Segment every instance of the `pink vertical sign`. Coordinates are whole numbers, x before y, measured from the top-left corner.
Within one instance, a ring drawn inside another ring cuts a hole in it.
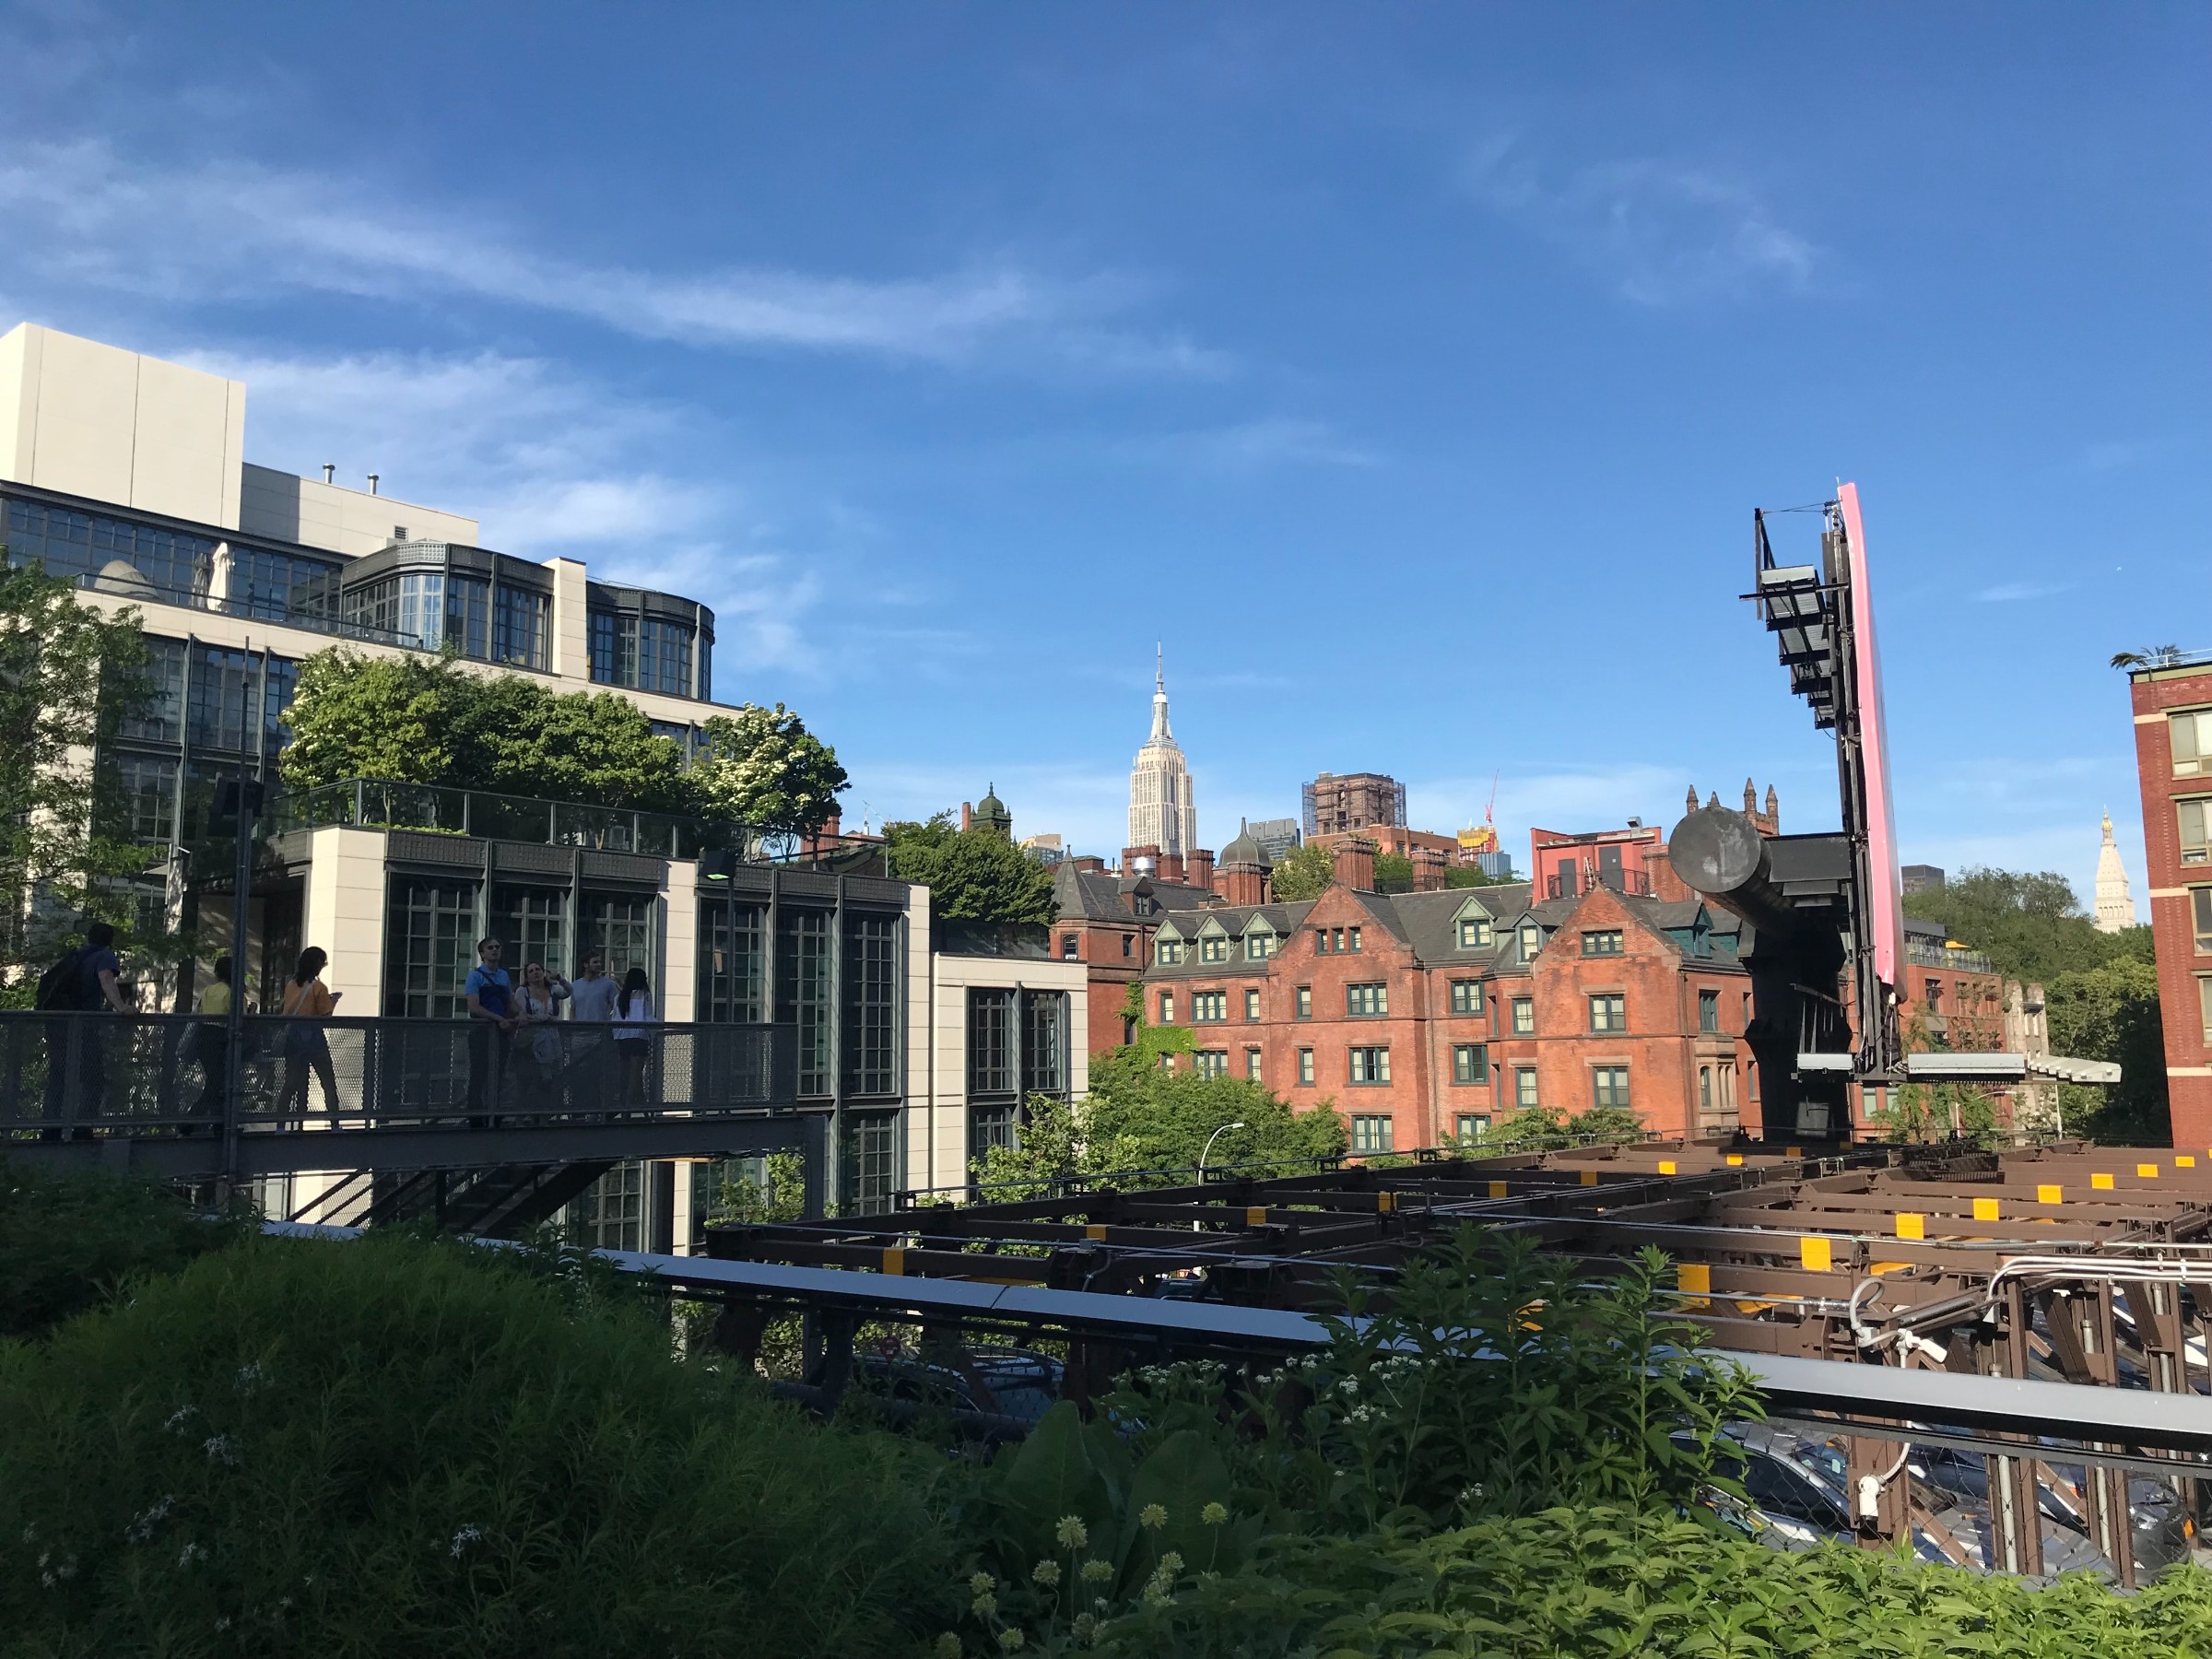
[[[1863,524],[1855,484],[1841,484],[1838,493],[1846,540],[1854,627],[1853,660],[1859,701],[1863,769],[1868,825],[1868,859],[1874,891],[1865,896],[1865,909],[1872,932],[1877,975],[1887,984],[1897,987],[1902,951],[1901,885],[1899,870],[1892,794],[1887,754],[1887,721]]]

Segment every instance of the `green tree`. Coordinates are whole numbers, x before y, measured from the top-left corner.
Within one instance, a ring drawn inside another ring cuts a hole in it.
[[[2062,1085],[2062,1107],[2068,1131],[2117,1141],[2165,1142],[2171,1135],[2158,976],[2154,963],[2120,957],[2100,967],[2058,976],[2045,988],[2048,1028],[2053,1052],[2077,1057],[2113,1061],[2122,1066],[2122,1082],[2108,1088]]]
[[[837,812],[837,798],[850,782],[833,749],[807,731],[801,717],[779,702],[771,710],[748,702],[731,714],[712,717],[704,724],[709,754],[692,771],[693,785],[704,812],[769,833],[803,834],[819,831]]]
[[[1273,899],[1279,902],[1297,902],[1317,898],[1334,880],[1334,860],[1328,849],[1306,843],[1290,851],[1274,865],[1272,874]]]
[[[1976,867],[1941,887],[1907,896],[1903,905],[1909,915],[1942,922],[1949,937],[1989,956],[1999,973],[2047,985],[2060,974],[2087,970],[2124,956],[2148,961],[2152,956],[2148,928],[2131,928],[2111,935],[2100,933],[2082,911],[2067,878],[2052,871],[2033,874]]]
[[[1490,877],[1478,866],[1455,865],[1449,867],[1447,875],[1447,887],[1453,889],[1486,887],[1495,884]]]
[[[941,812],[922,822],[894,821],[884,825],[892,876],[897,879],[925,884],[931,888],[933,912],[947,919],[1016,924],[1048,924],[1057,915],[1052,871],[1037,857],[989,829],[956,830],[948,812]]]
[[[288,786],[298,790],[358,778],[429,784],[483,782],[482,774],[465,771],[480,759],[471,750],[479,683],[450,659],[420,656],[369,657],[341,647],[314,653],[301,662],[286,722],[291,736],[280,758],[279,771]]]
[[[1403,854],[1379,852],[1374,860],[1375,891],[1382,893],[1412,892],[1414,886],[1414,872],[1410,858]]]
[[[124,834],[111,777],[91,758],[107,750],[124,720],[144,710],[153,695],[147,653],[135,608],[111,618],[77,601],[73,585],[39,569],[0,566],[0,864],[7,895],[6,917],[0,921],[0,967],[17,987],[61,952],[88,916],[100,916],[128,931],[134,912],[128,880],[147,869],[147,852]]]

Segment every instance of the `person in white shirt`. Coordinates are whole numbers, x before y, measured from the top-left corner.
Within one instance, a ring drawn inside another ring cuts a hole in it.
[[[613,1020],[615,1045],[622,1064],[621,1104],[642,1106],[646,1101],[646,1076],[651,1049],[650,1027],[655,1023],[648,976],[641,967],[630,969],[615,1001]]]

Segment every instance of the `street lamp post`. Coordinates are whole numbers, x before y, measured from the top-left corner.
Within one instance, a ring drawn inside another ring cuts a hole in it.
[[[1203,1184],[1206,1159],[1216,1140],[1224,1133],[1245,1128],[1247,1124],[1240,1120],[1219,1125],[1212,1132],[1203,1148],[1197,1163],[1197,1171],[1200,1183]],[[1201,1223],[1194,1219],[1193,1224],[1194,1231],[1202,1230]]]

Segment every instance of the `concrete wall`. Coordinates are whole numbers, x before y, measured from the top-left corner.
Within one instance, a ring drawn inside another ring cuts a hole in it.
[[[245,387],[241,382],[26,323],[0,338],[0,478],[225,528],[239,528]]]
[[[395,539],[441,541],[465,546],[478,546],[481,533],[476,519],[430,508],[395,497],[322,482],[253,465],[240,465],[239,515],[229,522],[246,533],[287,540],[354,557],[376,551]]]
[[[334,827],[313,830],[301,932],[303,946],[320,946],[331,958],[324,981],[333,992],[345,994],[337,1013],[356,1018],[382,1014],[382,959],[385,936],[386,837],[380,831]]]

